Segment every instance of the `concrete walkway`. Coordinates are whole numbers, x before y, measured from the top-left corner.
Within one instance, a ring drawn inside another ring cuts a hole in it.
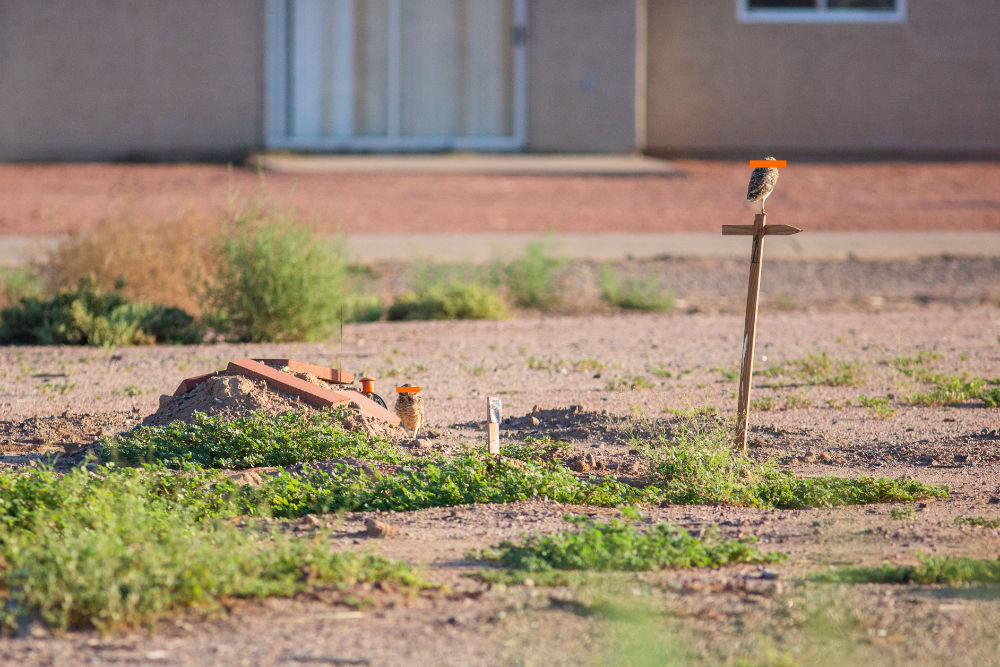
[[[668,176],[679,175],[684,173],[668,161],[640,155],[626,154],[489,154],[455,153],[423,155],[323,155],[263,153],[249,157],[248,163],[266,171],[287,174],[450,174],[563,175],[616,176],[628,177],[641,176]]]
[[[685,233],[647,233],[561,234],[550,236],[534,234],[484,234],[350,235],[347,242],[350,258],[362,262],[425,259],[439,262],[482,261],[519,256],[530,242],[541,240],[551,243],[551,253],[571,258],[600,260],[661,257],[745,258],[749,256],[750,240],[742,237],[723,237],[719,234]],[[1000,257],[1000,232],[978,231],[926,232],[808,232],[786,237],[770,237],[765,244],[765,256],[769,258],[812,260],[841,260],[852,258],[867,260],[896,260],[938,256]],[[0,236],[0,266],[15,266],[40,258],[65,237]]]

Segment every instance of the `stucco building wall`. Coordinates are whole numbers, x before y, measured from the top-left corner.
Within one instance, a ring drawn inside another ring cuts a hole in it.
[[[160,159],[235,156],[259,144],[262,135],[264,22],[263,0],[177,0],[136,2],[132,0],[0,0],[0,160],[75,160]]]
[[[977,0],[908,0],[908,19],[903,23],[779,24],[738,22],[732,0],[648,0],[648,67],[647,151],[691,153],[752,151],[836,153],[999,153],[1000,144],[1000,3]]]
[[[636,0],[530,0],[528,7],[526,148],[533,151],[608,152],[631,151],[634,147]]]

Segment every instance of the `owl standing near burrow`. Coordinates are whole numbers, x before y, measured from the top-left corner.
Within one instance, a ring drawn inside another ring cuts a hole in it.
[[[412,429],[413,433],[413,438],[416,438],[417,431],[424,421],[424,404],[423,397],[417,392],[398,392],[394,409],[404,428],[408,430]],[[400,387],[410,387],[413,385],[405,384]]]
[[[759,201],[761,205],[761,214],[765,213],[764,208],[764,204],[767,197],[772,193],[779,175],[779,169],[758,167],[753,170],[751,176],[748,187],[747,200],[753,202]],[[761,159],[764,160],[775,160],[774,157],[768,156]]]

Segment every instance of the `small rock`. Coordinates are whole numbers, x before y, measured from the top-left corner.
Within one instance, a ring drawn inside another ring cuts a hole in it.
[[[365,522],[366,533],[370,537],[380,538],[398,534],[398,529],[390,524],[369,517]]]
[[[760,573],[760,578],[766,580],[770,580],[777,579],[779,575],[777,572],[770,570],[766,568],[763,568]]]
[[[541,425],[541,421],[536,417],[532,416],[531,415],[530,420],[531,425],[536,427]]]
[[[409,446],[418,449],[429,449],[432,445],[426,440],[428,439],[417,437],[419,438],[414,438],[409,442]]]
[[[306,514],[303,518],[305,522],[314,526],[319,526],[322,522],[316,515],[312,514]]]
[[[989,504],[1000,504],[1000,496],[991,496],[988,501]]]

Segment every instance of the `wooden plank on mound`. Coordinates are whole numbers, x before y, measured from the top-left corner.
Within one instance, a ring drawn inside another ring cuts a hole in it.
[[[225,374],[242,376],[264,381],[271,389],[295,396],[311,406],[319,408],[343,405],[353,401],[361,407],[362,414],[396,425],[400,423],[399,417],[376,403],[359,392],[345,389],[325,389],[288,373],[275,369],[254,359],[246,358],[229,362]]]

